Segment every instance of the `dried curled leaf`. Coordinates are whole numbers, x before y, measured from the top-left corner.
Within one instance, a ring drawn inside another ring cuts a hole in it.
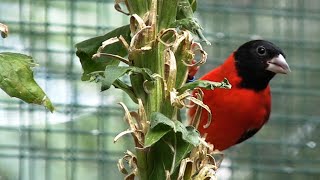
[[[187,158],[182,160],[180,165],[179,172],[177,179],[178,180],[182,180],[187,179],[184,177],[191,177],[192,168],[193,164],[193,162],[189,157]]]
[[[152,43],[155,39],[154,38],[155,35],[153,34],[155,31],[152,23],[150,17],[152,16],[151,9],[150,12],[145,14],[146,17],[141,18],[141,17],[136,14],[133,14],[130,18],[130,30],[132,35],[132,39],[129,48],[129,59],[136,56],[143,51],[148,51],[152,49]]]
[[[166,170],[165,172],[166,176],[166,180],[171,180],[171,174],[169,170]]]
[[[190,179],[192,176],[192,179],[200,180],[207,179],[216,179],[216,171],[218,168],[220,164],[215,161],[214,155],[221,154],[223,154],[219,151],[214,151],[213,149],[213,145],[206,143],[204,139],[202,138],[201,137],[200,142],[201,142],[197,147],[192,150],[189,157],[182,160],[179,171],[178,179]]]
[[[213,180],[217,180],[216,173],[216,171],[214,170],[216,166],[215,165],[211,165],[210,164],[206,165],[200,169],[199,173],[195,176],[194,177],[193,179],[196,180],[203,180],[208,179]]]
[[[147,27],[144,21],[141,17],[136,14],[133,14],[130,18],[130,30],[132,34],[137,34],[137,32]]]
[[[123,173],[124,174],[128,174],[128,172],[125,167],[123,158],[121,159],[119,159],[117,165],[119,172]]]
[[[166,47],[171,47],[177,44],[177,40],[178,40],[180,35],[178,35],[178,33],[174,28],[170,28],[168,29],[162,30],[157,37],[157,40]]]
[[[191,50],[196,58],[199,54],[199,56],[202,57],[198,60],[195,58],[193,58],[193,60],[194,61],[190,62],[183,61],[186,66],[192,67],[201,65],[205,63],[207,59],[207,54],[203,49],[200,43],[194,42],[193,42],[191,46]]]
[[[179,93],[174,89],[173,88],[170,92],[170,99],[171,105],[180,109],[184,107],[188,107],[188,106],[185,102],[186,98],[191,96],[190,92],[186,91],[183,93],[179,95],[178,95]]]
[[[113,38],[108,39],[102,42],[102,46],[98,49],[98,52],[101,52],[101,49],[103,49],[107,46],[111,44],[113,44],[120,41],[119,40],[117,37],[113,37]]]
[[[204,126],[207,127],[210,125],[212,116],[210,108],[205,104],[202,102],[202,98],[203,94],[201,89],[197,88],[196,89],[197,92],[198,90],[197,97],[196,99],[193,95],[188,89],[181,94],[177,91],[174,88],[170,93],[170,97],[171,105],[178,108],[189,107],[190,107],[190,102],[196,105],[198,105],[199,109],[198,107],[197,110],[195,114],[197,114],[197,112],[201,110],[201,108],[205,109],[208,113],[208,123]],[[191,121],[193,126],[197,128],[200,120],[200,116],[193,116],[193,120]],[[186,101],[190,101],[188,103],[184,102]]]
[[[145,33],[149,31],[151,28],[151,26],[146,26],[144,27],[135,33],[132,38],[130,45],[130,52],[136,51],[140,52],[138,51],[144,51],[151,50],[150,42],[146,42],[143,44],[141,44],[141,37],[143,37]]]
[[[149,126],[150,123],[149,122],[147,119],[147,115],[141,99],[138,99],[138,113],[139,121],[136,122],[140,125],[139,126],[141,131],[145,134],[147,133]]]
[[[203,103],[202,98],[203,100],[203,93],[201,89],[197,88],[196,91],[199,93],[196,93],[197,98],[193,97],[189,97],[189,100],[193,103],[197,105],[198,105],[196,112],[199,116],[194,116],[192,120],[192,124],[196,126],[193,127],[198,127],[200,121],[202,108],[206,110],[209,113],[207,122],[204,126],[204,128],[208,128],[211,123],[212,117],[211,111],[209,107]]]
[[[190,64],[192,61],[194,57],[194,53],[191,50],[191,48],[193,41],[191,33],[188,31],[180,31],[179,36],[176,42],[178,42],[172,47],[172,51],[176,54],[175,55],[177,66],[176,86],[176,88],[179,88],[185,84],[188,76],[188,71],[189,67],[184,64]]]
[[[135,148],[138,150],[144,150],[145,139],[145,135],[149,126],[149,122],[147,121],[147,117],[146,112],[141,99],[138,99],[138,108],[139,108],[137,112],[130,112],[126,105],[121,102],[119,103],[123,108],[125,112],[125,116],[124,118],[129,126],[130,128],[127,130],[120,133],[114,138],[114,142],[115,142],[121,137],[127,134],[131,134],[134,140],[135,144]],[[118,161],[118,170],[127,176],[123,179],[130,180],[134,180],[138,173],[137,162],[137,158],[132,152],[128,151],[127,151],[124,157]],[[125,161],[128,165],[130,170],[126,169],[124,163]]]
[[[114,143],[118,141],[118,139],[127,134],[133,134],[134,132],[135,131],[129,129],[125,131],[123,131],[117,135],[116,136],[113,141],[114,141]]]
[[[173,52],[168,48],[164,51],[165,65],[165,78],[167,86],[168,89],[166,90],[170,91],[175,88],[176,80],[177,69],[176,60]]]
[[[192,46],[193,42],[193,39],[191,33],[188,31],[180,31],[178,37],[175,42],[176,42],[173,46],[173,51],[175,52],[177,51],[179,46],[185,46],[187,44],[191,44]],[[191,46],[187,46],[184,48],[188,48],[188,51]],[[183,49],[182,51],[186,50],[187,49]]]
[[[6,38],[8,36],[9,32],[8,26],[4,24],[0,23],[0,31],[2,38]]]
[[[137,176],[138,171],[137,164],[137,158],[131,151],[127,150],[123,158],[119,159],[117,164],[118,170],[122,173],[126,175],[125,180],[134,180],[135,176]],[[127,163],[130,170],[126,169],[124,164]]]
[[[102,57],[110,58],[118,60],[128,65],[131,65],[131,63],[126,59],[118,55],[105,53],[97,53],[93,55],[92,58],[92,59],[96,59]],[[101,62],[105,62],[110,60],[103,60],[105,61],[99,61]]]
[[[119,39],[119,40],[128,51],[129,49],[129,45],[125,38],[121,35],[120,35],[118,39]]]
[[[127,130],[120,133],[115,137],[114,141],[116,141],[121,137],[124,135],[129,134],[131,134],[134,140],[135,144],[136,147],[141,148],[144,146],[144,139],[145,133],[144,135],[143,130],[144,129],[138,128],[143,126],[140,121],[140,116],[139,119],[135,119],[131,114],[133,113],[129,111],[126,105],[121,102],[119,104],[122,106],[125,112],[125,116],[124,118],[128,124],[130,128],[130,129]]]
[[[118,11],[126,15],[130,15],[130,12],[128,6],[129,8],[127,1],[125,0],[115,0],[115,3],[114,8]],[[127,7],[128,12],[123,11],[121,7],[121,3],[125,3],[126,9]]]
[[[227,79],[226,78],[221,82],[216,82],[200,80],[185,84],[185,85],[177,91],[182,92],[194,89],[194,93],[193,94],[197,97],[190,97],[189,99],[190,101],[198,106],[192,118],[191,123],[194,127],[198,128],[201,119],[202,109],[203,107],[209,114],[207,123],[202,127],[207,128],[208,128],[211,123],[211,112],[208,106],[203,106],[202,98],[203,96],[203,91],[200,89],[208,89],[212,90],[216,88],[220,88],[231,89],[231,85]]]
[[[120,61],[128,65],[131,65],[131,61],[130,63],[129,60],[128,60],[119,55],[110,53],[104,53],[105,48],[120,41],[128,51],[127,44],[127,43],[125,39],[120,35],[118,39],[118,37],[114,37],[106,40],[102,42],[102,45],[98,48],[97,53],[95,53],[92,57],[94,60],[104,56],[104,57],[109,58],[115,59]],[[108,63],[110,62],[110,59],[106,59],[103,61],[100,60],[99,62],[103,62]]]

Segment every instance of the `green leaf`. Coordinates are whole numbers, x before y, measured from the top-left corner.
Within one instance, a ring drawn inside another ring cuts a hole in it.
[[[200,144],[200,135],[198,131],[193,127],[189,126],[189,127],[180,126],[185,130],[181,131],[184,133],[180,133],[180,131],[176,132],[174,137],[172,134],[167,134],[165,137],[165,141],[173,144],[175,148],[175,154],[173,154],[175,157],[175,161],[173,169],[174,171],[172,172],[177,172],[179,166],[182,160],[186,158],[194,147]],[[176,178],[172,177],[170,178],[174,179]],[[178,173],[172,173],[174,174],[172,175],[176,174]]]
[[[183,126],[184,128],[184,133],[182,133],[182,137],[184,140],[185,141],[195,146],[199,145],[200,141],[199,139],[200,135],[197,129],[192,126]],[[182,124],[181,122],[177,121],[178,122]]]
[[[102,83],[101,87],[101,91],[103,91],[109,89],[116,80],[121,77],[125,74],[129,72],[130,70],[130,68],[129,67],[119,66],[111,65],[107,65],[105,69],[105,75],[101,82]]]
[[[150,119],[151,119],[150,125],[150,129],[153,129],[160,124],[163,124],[168,126],[172,128],[174,128],[175,125],[173,121],[161,113],[157,112],[153,112],[151,115]]]
[[[32,103],[42,105],[44,106],[52,112],[54,108],[50,100],[44,92],[35,81],[31,67],[34,67],[36,65],[33,61],[32,57],[17,53],[13,53],[5,52],[0,54],[0,88],[5,91],[8,95],[12,97],[16,97],[28,103]]]
[[[146,135],[145,140],[145,147],[149,147],[155,143],[157,142],[175,126],[174,122],[162,114],[157,112],[153,113],[152,113],[150,118],[151,120],[150,124],[150,128]]]
[[[159,141],[153,145],[151,149],[149,154],[148,155],[148,163],[149,161],[148,168],[148,173],[150,177],[155,180],[161,180],[166,179],[165,172],[165,170],[170,170],[171,168],[172,163],[173,159],[173,153],[168,145],[163,141]],[[169,136],[173,134],[171,133],[167,135]]]
[[[197,33],[197,30],[201,30],[202,28],[198,22],[197,23],[196,19],[192,18],[182,18],[184,19],[177,20],[174,24],[174,26],[182,29],[186,29],[195,34]]]
[[[113,83],[113,84],[115,88],[118,88],[122,90],[127,93],[132,100],[136,103],[138,103],[137,97],[133,91],[133,88],[122,81],[118,79]]]
[[[187,156],[195,146],[194,145],[194,144],[188,142],[183,139],[183,136],[179,135],[177,135],[176,139],[176,150],[175,167],[174,166],[175,170],[180,164],[181,161],[187,157]],[[190,134],[188,138],[193,140],[194,141],[198,144],[200,143],[199,140],[200,136],[198,132],[196,131],[195,130],[195,134]]]
[[[163,179],[165,176],[165,171],[168,170],[172,172],[173,174],[171,178],[173,179],[177,175],[177,171],[181,161],[186,158],[193,148],[200,143],[200,135],[198,131],[193,127],[189,126],[185,127],[181,122],[177,121],[173,121],[168,118],[162,114],[158,112],[151,113],[150,129],[146,136],[145,141],[145,147],[152,147],[148,156],[150,158],[149,162],[154,162],[148,166],[150,166],[149,172],[150,171],[152,177],[158,177],[155,179]]]
[[[109,89],[114,82],[119,78],[126,74],[131,73],[142,74],[144,78],[144,79],[152,81],[155,79],[152,76],[152,72],[148,69],[144,68],[140,68],[131,66],[125,66],[107,65],[104,73],[104,77],[102,77],[101,84],[102,82],[101,91],[103,91]]]
[[[191,0],[180,0],[178,4],[177,13],[177,15],[176,19],[179,20],[186,18],[193,18],[193,12],[194,12],[193,8],[195,8],[193,3],[193,6],[191,5],[193,1]],[[196,6],[196,3],[195,4]]]
[[[199,144],[199,139],[200,135],[196,129],[190,126],[185,127],[180,121],[173,121],[162,114],[158,112],[155,112],[151,114],[150,121],[150,129],[146,136],[145,141],[145,146],[148,147],[152,145],[158,141],[166,134],[171,130],[176,133],[181,133],[182,137],[183,140],[195,146]]]
[[[187,83],[184,86],[177,90],[178,92],[182,93],[187,90],[192,90],[198,87],[201,88],[208,89],[212,90],[216,88],[220,88],[231,89],[231,85],[227,79],[225,78],[223,81],[219,82],[215,82],[204,80],[197,80],[193,82]]]
[[[179,166],[182,160],[186,158],[194,147],[193,145],[183,140],[181,133],[175,133],[171,131],[165,135],[162,139],[164,140],[160,141],[159,141],[152,146],[152,150],[148,156],[150,158],[152,158],[148,161],[153,163],[149,166],[149,171],[151,171],[151,173],[149,173],[151,177],[157,177],[154,179],[164,179],[165,175],[165,170],[172,170],[173,174],[170,179],[176,179],[176,177],[178,173]],[[170,145],[175,148],[174,153],[168,144],[172,144]],[[174,163],[172,162],[174,159]]]
[[[129,25],[127,25],[116,29],[102,36],[95,37],[76,44],[76,48],[77,48],[76,54],[79,58],[84,72],[83,71],[82,80],[84,81],[88,81],[92,75],[91,73],[93,72],[100,71],[104,71],[105,67],[108,65],[118,65],[119,61],[113,58],[105,57],[104,56],[94,60],[93,61],[92,56],[94,55],[105,40],[115,37],[119,37],[121,35],[124,37],[127,42],[130,42],[131,37],[130,36],[130,30]],[[106,46],[102,52],[102,53],[106,53],[118,55],[123,57],[127,55],[127,51],[125,47],[119,42]]]
[[[163,136],[167,134],[171,129],[164,125],[159,125],[158,127],[154,129],[150,129],[147,134],[145,140],[145,145],[143,146],[148,147],[149,147],[160,140]]]
[[[194,13],[195,10],[196,12],[197,6],[197,0],[189,0],[190,5]]]

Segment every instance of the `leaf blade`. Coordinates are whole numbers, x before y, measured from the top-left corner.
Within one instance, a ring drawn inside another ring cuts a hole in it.
[[[101,82],[101,91],[103,91],[109,89],[116,80],[124,75],[130,71],[130,67],[120,66],[112,65],[108,65],[105,70],[104,77]]]
[[[153,113],[152,112],[150,119],[150,128],[146,135],[145,140],[145,147],[149,147],[156,143],[157,142],[170,131],[174,127],[174,123],[168,118],[162,114],[157,112]]]
[[[15,53],[4,52],[0,54],[0,88],[6,92],[9,96],[18,98],[26,102],[45,106],[48,109],[52,112],[54,109],[53,105],[50,100],[41,88],[34,79],[33,72],[31,68],[35,66],[32,57],[23,54]]]
[[[98,36],[93,38],[88,39],[77,44],[76,43],[76,47],[77,49],[76,54],[80,60],[83,70],[82,78],[81,76],[82,81],[86,81],[90,80],[91,75],[89,74],[96,71],[103,71],[107,65],[118,65],[119,61],[112,58],[101,57],[100,62],[99,59],[92,60],[92,56],[94,55],[105,40],[122,35],[127,42],[131,41],[130,40],[130,30],[129,25],[125,25],[125,26],[120,27],[102,36]],[[127,51],[125,47],[119,42],[112,44],[103,49],[102,53],[114,54],[123,57],[127,55]]]
[[[214,90],[212,89],[219,88],[231,89],[232,86],[231,85],[227,79],[225,78],[224,80],[220,82],[216,82],[204,80],[196,80],[196,81],[184,84],[184,86],[177,90],[178,92],[182,93],[187,90],[192,90],[198,87],[200,88]]]
[[[101,87],[101,91],[107,90],[108,89],[112,86],[115,81],[126,74],[132,73],[136,74],[140,74],[147,80],[154,80],[153,76],[152,78],[152,73],[149,69],[145,68],[140,68],[132,66],[123,66],[111,65],[107,65],[104,72],[104,77],[101,78],[101,83],[102,83]]]

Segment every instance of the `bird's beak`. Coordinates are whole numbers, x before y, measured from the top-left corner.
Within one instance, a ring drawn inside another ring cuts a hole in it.
[[[270,60],[267,61],[268,66],[267,66],[266,70],[273,71],[271,72],[277,73],[286,74],[290,72],[291,72],[291,71],[288,64],[287,63],[284,57],[282,56],[284,55],[279,54],[279,55],[275,57]]]

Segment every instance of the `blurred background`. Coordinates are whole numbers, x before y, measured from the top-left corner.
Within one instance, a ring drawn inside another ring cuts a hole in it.
[[[122,119],[123,112],[117,102],[123,101],[131,108],[135,107],[129,98],[120,91],[114,89],[100,94],[99,85],[80,81],[82,71],[79,61],[75,55],[75,44],[85,39],[104,34],[114,28],[128,23],[128,17],[116,12],[113,8],[113,0],[0,0],[0,22],[7,24],[11,30],[8,38],[0,40],[0,51],[20,52],[31,55],[39,65],[34,69],[36,80],[46,92],[56,106],[56,111],[51,114],[42,107],[27,104],[14,98],[9,98],[4,92],[0,91],[0,180],[43,180],[58,179],[75,180],[94,179],[101,180],[122,178],[117,169],[116,162],[131,145],[131,138],[127,137],[114,144],[113,139],[116,134],[127,129]],[[212,46],[203,45],[209,56],[207,64],[201,68],[199,76],[210,70],[219,64],[238,46],[251,39],[261,38],[269,40],[281,47],[285,52],[292,71],[289,75],[277,75],[272,82],[272,114],[268,124],[253,138],[225,152],[225,159],[218,173],[220,180],[281,180],[285,179],[296,180],[318,180],[320,176],[320,107],[320,80],[320,64],[318,60],[320,53],[320,1],[316,0],[198,0],[197,17],[204,29],[206,37],[212,42]]]

